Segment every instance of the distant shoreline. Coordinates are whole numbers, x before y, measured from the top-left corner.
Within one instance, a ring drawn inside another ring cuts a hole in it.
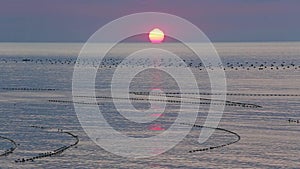
[[[300,50],[300,42],[290,41],[292,42],[217,42],[213,44],[220,56],[243,56],[249,53],[255,52],[257,55],[264,56],[268,55],[269,56],[273,54],[276,55],[280,54],[283,56],[299,56]],[[74,56],[78,56],[85,43],[50,43],[46,42],[42,43],[5,42],[0,42],[0,57],[11,56]],[[120,43],[118,49],[114,49],[113,53],[123,56],[123,52],[131,48],[141,48],[165,47],[172,52],[181,50],[182,44],[178,43],[162,43],[158,45],[149,43]],[[99,45],[95,45],[97,52],[102,51]],[[100,44],[103,45],[109,45],[111,44],[105,43]]]

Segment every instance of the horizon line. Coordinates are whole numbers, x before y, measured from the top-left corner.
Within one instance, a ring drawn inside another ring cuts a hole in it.
[[[284,40],[280,41],[211,41],[211,43],[272,43],[293,42],[300,42],[300,40],[292,40],[286,41],[288,40]],[[0,43],[82,43],[82,44],[87,42],[82,41],[0,41]],[[119,42],[122,43],[152,43],[150,42]],[[162,44],[165,43],[169,44],[170,43],[180,43],[178,42],[162,42]],[[200,42],[184,42],[187,43],[202,43]],[[103,43],[114,43],[112,42],[100,42]]]

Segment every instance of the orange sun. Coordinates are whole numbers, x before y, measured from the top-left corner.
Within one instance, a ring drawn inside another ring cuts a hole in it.
[[[149,38],[152,44],[153,43],[161,43],[164,39],[164,35],[163,31],[159,30],[161,29],[156,28],[152,30],[151,30],[149,34]]]

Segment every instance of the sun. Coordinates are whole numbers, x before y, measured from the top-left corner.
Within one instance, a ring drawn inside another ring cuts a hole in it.
[[[164,39],[164,32],[161,30],[157,28],[156,28],[152,30],[151,30],[149,34],[149,39],[151,42],[152,43],[161,43]]]

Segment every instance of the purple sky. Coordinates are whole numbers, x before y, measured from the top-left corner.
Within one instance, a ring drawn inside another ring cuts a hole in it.
[[[213,42],[221,41],[300,41],[300,0],[109,0],[105,1],[99,0],[0,0],[0,41],[5,42],[9,41],[20,42],[84,42],[98,29],[105,24],[122,16],[138,12],[163,12],[173,14],[186,19],[199,27]]]

